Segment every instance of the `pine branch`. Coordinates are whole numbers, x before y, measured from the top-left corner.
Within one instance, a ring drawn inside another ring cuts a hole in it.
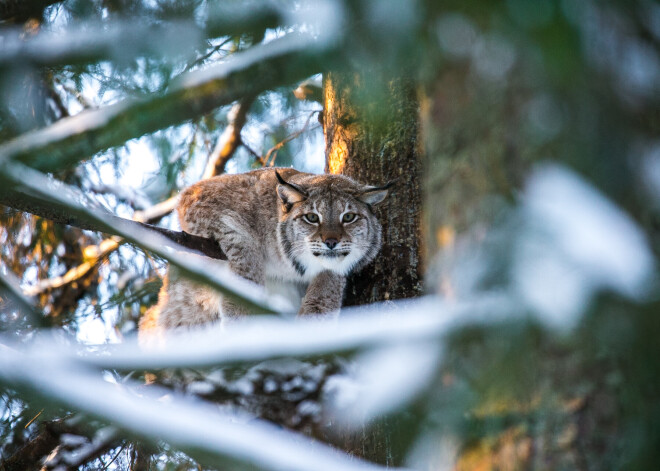
[[[278,151],[285,145],[289,142],[295,139],[308,130],[308,127],[312,117],[318,112],[316,110],[310,114],[305,123],[301,129],[291,134],[278,143],[267,151],[267,152],[263,158],[263,165],[272,167],[274,166]]]
[[[253,318],[232,326],[231,332],[223,331],[221,327],[212,327],[200,332],[167,333],[167,349],[144,350],[135,340],[126,340],[123,344],[113,345],[96,354],[80,357],[80,361],[96,368],[124,371],[137,370],[153,370],[165,368],[202,368],[241,364],[290,357],[320,358],[330,356],[350,356],[360,351],[395,344],[409,343],[415,345],[436,341],[461,328],[480,324],[491,325],[506,319],[523,319],[522,308],[506,297],[484,296],[469,302],[460,303],[444,302],[434,297],[410,301],[394,302],[385,306],[376,304],[362,307],[345,309],[338,320],[312,319],[291,322],[286,320]],[[255,334],[267,331],[267,336]],[[382,314],[386,309],[390,315]]]
[[[204,46],[206,40],[217,37],[247,34],[261,35],[266,29],[283,26],[286,13],[273,2],[254,2],[251,6],[244,5],[236,6],[217,4],[210,7],[208,16],[201,28],[198,20],[191,18],[183,18],[164,23],[160,21],[150,24],[143,21],[117,21],[113,23],[86,24],[80,27],[69,27],[66,33],[43,31],[26,41],[18,34],[7,34],[0,52],[0,67],[15,67],[21,64],[37,67],[92,63],[107,60],[127,60],[146,55],[160,57],[171,55],[173,49],[193,51]],[[40,17],[46,5],[55,1],[49,0],[9,2],[5,0],[0,3],[0,19],[11,15],[21,18]],[[26,5],[20,9],[21,3]]]
[[[329,58],[327,42],[319,43],[309,36],[297,34],[290,34],[284,37],[233,55],[224,62],[210,68],[185,74],[164,93],[136,100],[130,99],[96,110],[86,110],[73,117],[63,119],[46,128],[26,133],[0,147],[0,163],[17,160],[44,171],[56,171],[75,165],[81,160],[105,149],[122,144],[128,140],[202,115],[247,96],[255,96],[265,90],[291,83],[325,69]]]

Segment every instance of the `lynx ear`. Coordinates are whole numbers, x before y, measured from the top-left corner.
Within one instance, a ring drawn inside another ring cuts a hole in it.
[[[302,201],[308,197],[307,193],[299,186],[285,181],[277,170],[275,173],[279,183],[277,186],[277,193],[283,204],[289,206],[295,203]]]
[[[367,204],[373,206],[380,204],[384,200],[388,194],[390,188],[395,185],[396,181],[395,179],[380,187],[374,187],[368,188],[358,195],[358,199]]]

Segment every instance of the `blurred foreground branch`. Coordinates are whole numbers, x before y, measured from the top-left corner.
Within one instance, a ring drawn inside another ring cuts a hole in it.
[[[218,65],[183,75],[165,93],[137,100],[130,99],[96,110],[84,111],[75,116],[63,119],[44,129],[26,133],[0,147],[0,163],[17,160],[44,171],[62,170],[99,151],[122,144],[128,140],[199,116],[246,96],[254,96],[265,90],[291,83],[325,69],[328,65],[329,48],[306,35],[290,34],[281,38],[234,55]]]
[[[125,430],[154,442],[163,440],[200,461],[215,467],[238,466],[242,469],[309,470],[311,464],[317,471],[357,471],[380,470],[384,468],[349,456],[318,442],[300,439],[297,435],[272,425],[256,420],[241,424],[234,416],[220,413],[216,408],[161,389],[160,393],[155,389],[138,391],[137,384],[127,380],[128,387],[111,384],[102,379],[100,373],[81,368],[52,352],[45,357],[42,350],[16,351],[8,349],[0,359],[0,381],[28,395],[49,403],[54,400],[110,422]],[[159,397],[167,392],[169,398],[167,402],[158,401]]]
[[[114,61],[131,59],[144,55],[166,57],[174,51],[193,51],[209,38],[250,33],[261,34],[267,29],[282,26],[285,13],[273,3],[253,2],[250,8],[239,8],[221,4],[212,6],[200,29],[199,21],[192,18],[183,18],[165,23],[145,24],[145,21],[124,21],[101,25],[86,25],[77,29],[71,28],[65,33],[44,31],[27,40],[16,34],[6,34],[0,54],[0,66],[26,64],[39,67],[88,63],[106,60]],[[18,2],[0,2],[0,19],[12,16],[41,15],[45,4],[56,3],[52,0]]]

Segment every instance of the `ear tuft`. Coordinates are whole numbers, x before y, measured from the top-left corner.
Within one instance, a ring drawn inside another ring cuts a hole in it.
[[[380,204],[385,199],[389,192],[389,188],[395,185],[396,181],[397,180],[393,180],[384,185],[380,187],[372,187],[368,188],[358,195],[358,199],[367,204],[373,206]]]
[[[295,203],[302,201],[307,198],[306,192],[299,186],[285,181],[278,171],[275,171],[275,173],[279,183],[277,186],[277,192],[279,197],[284,205],[289,206]]]

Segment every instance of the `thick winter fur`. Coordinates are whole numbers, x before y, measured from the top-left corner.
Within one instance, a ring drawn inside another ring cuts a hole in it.
[[[346,275],[367,265],[377,254],[381,245],[381,227],[371,209],[383,200],[387,193],[387,186],[379,188],[360,184],[347,177],[339,175],[314,175],[299,172],[293,169],[261,169],[238,175],[223,175],[199,182],[185,190],[181,195],[178,211],[181,227],[185,232],[216,239],[226,255],[232,271],[260,285],[267,285],[269,281],[298,285],[305,289],[299,313],[303,315],[338,311],[341,306]],[[243,308],[218,295],[215,291],[178,277],[172,270],[169,281],[161,290],[159,303],[146,314],[140,326],[141,331],[154,326],[165,328],[197,325],[247,314]]]

